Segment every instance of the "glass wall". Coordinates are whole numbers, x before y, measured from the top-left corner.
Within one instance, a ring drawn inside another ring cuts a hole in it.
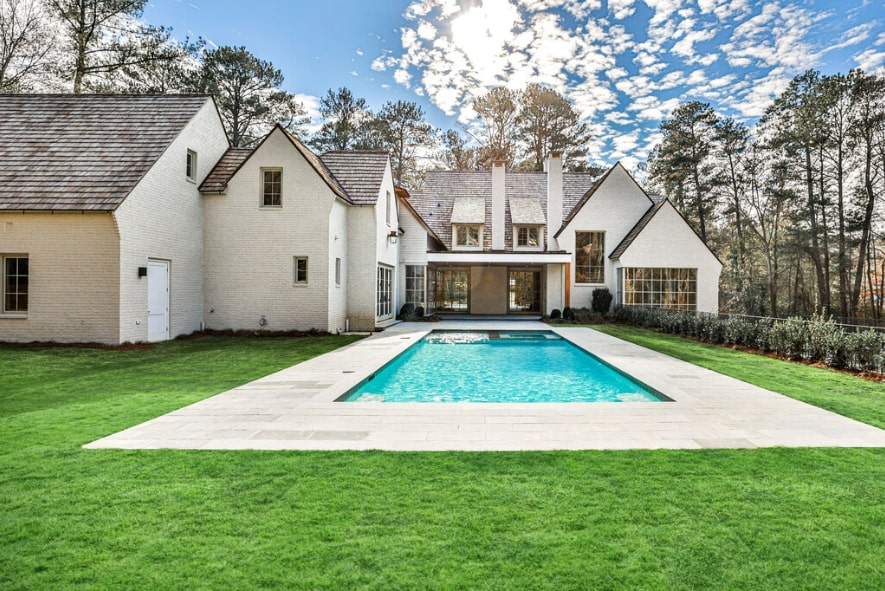
[[[619,279],[620,304],[627,305],[658,307],[681,310],[696,310],[697,300],[697,269],[691,268],[628,268],[620,268]]]

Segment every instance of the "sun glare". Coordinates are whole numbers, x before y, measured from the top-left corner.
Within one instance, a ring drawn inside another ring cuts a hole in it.
[[[519,16],[516,7],[507,0],[483,0],[481,4],[465,11],[451,22],[452,40],[455,46],[463,52],[483,78],[487,75],[495,76],[501,72],[495,72],[495,65],[505,51],[505,47],[514,37],[513,29]]]

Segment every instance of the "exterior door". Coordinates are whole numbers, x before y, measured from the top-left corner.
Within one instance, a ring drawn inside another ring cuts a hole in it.
[[[169,262],[152,260],[148,262],[148,341],[153,342],[168,340],[170,333],[169,300]]]
[[[512,313],[539,313],[541,308],[541,275],[539,270],[509,270],[508,311]]]

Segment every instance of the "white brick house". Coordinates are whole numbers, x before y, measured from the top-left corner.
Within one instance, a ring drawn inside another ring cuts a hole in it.
[[[721,264],[669,203],[653,201],[618,164],[601,177],[563,172],[559,157],[549,159],[547,173],[508,173],[501,163],[488,172],[428,171],[424,188],[411,194],[394,186],[388,155],[377,152],[333,152],[317,156],[279,125],[254,149],[230,148],[213,99],[204,96],[0,95],[0,341],[37,341],[117,343],[164,340],[205,328],[223,330],[374,330],[392,323],[404,302],[442,314],[544,314],[558,308],[589,306],[592,289],[608,286],[619,304],[663,306],[716,312]]]
[[[197,186],[229,146],[213,100],[204,96],[0,95],[0,256],[3,274],[0,314],[0,341],[39,341],[115,343],[166,339],[198,330],[202,323],[203,264],[201,198]]]
[[[652,200],[619,163],[598,178],[584,173],[563,173],[560,156],[552,155],[543,173],[507,172],[503,163],[496,163],[490,172],[429,171],[422,190],[403,195],[401,215],[404,230],[402,301],[423,306],[430,312],[480,315],[493,314],[543,314],[567,307],[590,307],[593,290],[606,286],[614,296],[614,304],[657,306],[709,312],[718,311],[718,282],[722,264],[669,202]]]
[[[372,330],[394,320],[396,311],[395,286],[398,257],[398,223],[394,188],[387,154],[375,152],[334,152],[318,157],[279,125],[252,151],[230,150],[203,184],[205,222],[204,313],[207,329],[327,330]]]

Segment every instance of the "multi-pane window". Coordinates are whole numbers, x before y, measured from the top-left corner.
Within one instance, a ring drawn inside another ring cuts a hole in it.
[[[197,153],[192,150],[187,150],[186,163],[186,178],[191,181],[196,181],[197,171]]]
[[[460,269],[444,268],[436,270],[432,277],[433,281],[430,290],[432,301],[431,307],[433,311],[444,312],[468,312],[470,288],[469,279],[469,269]]]
[[[280,207],[282,204],[282,169],[261,169],[262,183],[262,206],[267,207]]]
[[[377,282],[377,317],[382,318],[392,315],[392,282],[393,268],[383,265],[378,267]]]
[[[335,282],[336,286],[341,286],[341,258],[335,258]]]
[[[604,283],[604,270],[605,266],[604,249],[605,232],[576,232],[575,253],[575,283]]]
[[[624,305],[658,307],[681,310],[696,310],[697,300],[697,269],[691,268],[622,268],[619,278],[621,298]]]
[[[456,245],[460,247],[477,248],[481,246],[481,230],[482,226],[478,225],[456,225]]]
[[[536,226],[519,226],[517,229],[517,246],[524,248],[536,248],[540,246],[540,227]]]
[[[29,266],[27,256],[0,256],[3,268],[2,313],[22,314],[28,311]]]
[[[294,284],[308,284],[308,257],[294,257]]]
[[[405,304],[411,304],[416,307],[420,306],[425,307],[425,266],[407,265],[405,269],[406,286],[405,299]]]

